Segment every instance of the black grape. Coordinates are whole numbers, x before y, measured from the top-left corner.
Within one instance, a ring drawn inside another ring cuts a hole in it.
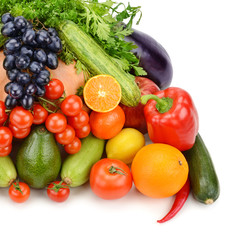
[[[57,31],[53,28],[48,28],[48,32],[50,36],[58,36],[58,35]]]
[[[4,46],[5,49],[9,51],[14,52],[20,50],[21,46],[22,46],[21,41],[17,38],[11,38],[8,40],[7,41]]]
[[[20,72],[17,76],[17,82],[22,85],[24,86],[30,83],[31,82],[31,78],[29,74],[26,72]]]
[[[24,95],[20,100],[20,102],[23,108],[28,110],[32,108],[34,103],[34,97],[30,95]]]
[[[51,37],[52,42],[47,46],[49,50],[50,50],[55,53],[59,53],[62,49],[62,44],[60,38],[58,36],[55,36]]]
[[[36,34],[34,30],[32,29],[27,29],[24,33],[22,37],[23,42],[26,44],[33,44],[34,39],[35,41]]]
[[[1,20],[3,24],[6,24],[7,22],[14,21],[14,17],[9,13],[6,13],[2,15]]]
[[[36,49],[34,52],[34,60],[38,62],[45,63],[47,60],[47,55],[43,49]]]
[[[9,95],[7,95],[7,97],[5,99],[5,105],[7,109],[12,109],[16,106],[18,102],[17,103],[17,99],[14,98]]]
[[[7,71],[7,76],[10,81],[15,81],[19,72],[19,70],[17,69],[14,69]]]
[[[47,55],[47,61],[46,66],[51,69],[56,69],[58,66],[58,59],[56,54],[52,52],[49,52]]]
[[[11,97],[16,98],[14,99],[19,99],[23,96],[24,90],[23,86],[20,84],[15,82],[13,83],[12,84],[10,88],[10,93]]]
[[[4,89],[5,93],[10,94],[10,90],[13,83],[14,82],[9,82],[5,85]]]
[[[36,86],[34,85],[36,84],[30,83],[25,89],[25,93],[28,95],[34,95],[37,90]]]
[[[20,30],[24,28],[26,28],[27,24],[27,20],[22,16],[18,16],[14,18],[14,24],[16,28]]]
[[[26,55],[20,55],[16,57],[15,64],[18,69],[27,69],[30,63],[30,58]]]
[[[44,30],[39,30],[36,34],[36,42],[43,48],[44,48],[49,44],[51,43],[51,38],[48,32]]]
[[[6,25],[5,23],[1,30],[2,35],[6,37],[16,37],[18,34],[18,30],[15,26],[13,21],[9,21],[11,22],[7,22]]]
[[[27,45],[23,45],[20,50],[20,53],[24,55],[27,55],[30,59],[33,55],[33,51],[34,52],[33,48]]]
[[[42,69],[43,71],[44,65],[43,64],[36,61],[32,61],[34,62],[31,62],[29,66],[29,70],[33,73],[34,73],[38,74]]]
[[[54,69],[58,68],[58,60],[57,55],[62,49],[62,44],[57,32],[54,28],[48,28],[47,32],[45,29],[37,30],[33,29],[33,24],[22,16],[13,17],[9,12],[2,15],[1,20],[4,25],[1,30],[2,36],[9,37],[4,46],[3,52],[5,56],[3,63],[3,66],[6,71],[7,76],[10,81],[4,86],[4,91],[8,94],[5,101],[6,108],[11,109],[17,105],[17,104],[22,106],[26,109],[31,109],[34,103],[34,99],[40,97],[44,96],[46,91],[45,87],[50,81],[50,72],[45,68]]]
[[[37,85],[35,85],[37,90],[36,91],[35,95],[41,97],[45,95],[46,90],[44,86],[40,86],[36,84]]]
[[[15,68],[16,67],[15,64],[15,56],[13,55],[7,55],[4,60],[3,63],[3,68],[6,70],[11,70]]]

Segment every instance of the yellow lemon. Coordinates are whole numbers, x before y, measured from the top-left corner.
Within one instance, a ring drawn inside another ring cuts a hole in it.
[[[143,134],[139,131],[133,128],[124,128],[121,132],[114,137],[109,140],[108,141],[106,145],[106,153],[108,158],[117,159],[121,160],[122,161],[127,164],[130,164],[138,151],[145,145],[145,139]]]

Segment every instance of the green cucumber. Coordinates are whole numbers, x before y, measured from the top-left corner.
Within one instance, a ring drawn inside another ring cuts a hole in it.
[[[91,168],[95,163],[101,159],[104,149],[105,141],[102,139],[97,138],[91,134],[90,133],[87,137],[81,140],[82,142],[81,148],[79,152],[68,156],[63,163],[61,172],[61,176],[62,180],[70,186],[73,187],[77,187],[83,184],[88,181],[90,173]]]
[[[210,204],[217,200],[218,196],[219,198],[220,190],[219,181],[214,167],[212,159],[206,146],[199,133],[198,133],[193,147],[183,153],[186,158],[189,165],[189,174],[191,185],[193,195],[200,203]]]
[[[14,164],[9,156],[4,156],[6,157],[0,157],[0,187],[6,187],[10,186],[13,181],[17,178],[17,174],[16,169]]]
[[[66,44],[69,49],[75,56],[79,61],[85,65],[90,73],[96,75],[103,74],[107,74],[113,76],[119,83],[121,85],[122,93],[121,103],[128,106],[133,107],[138,105],[141,97],[140,91],[135,81],[135,77],[119,68],[116,63],[113,62],[111,58],[104,50],[101,46],[99,46],[95,40],[81,29],[73,22],[68,20],[65,20],[58,25],[58,33],[62,41]]]

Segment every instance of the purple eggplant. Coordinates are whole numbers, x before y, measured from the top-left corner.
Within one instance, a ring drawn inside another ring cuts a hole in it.
[[[164,48],[154,39],[150,36],[140,31],[133,29],[134,33],[124,38],[128,42],[133,42],[138,48],[131,50],[137,57],[140,61],[140,66],[147,72],[147,76],[143,76],[150,79],[158,85],[161,89],[165,89],[170,86],[172,79],[173,74],[173,70],[171,60],[168,54]]]

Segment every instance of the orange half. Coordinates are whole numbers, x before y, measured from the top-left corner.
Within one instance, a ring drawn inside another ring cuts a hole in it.
[[[121,99],[121,87],[119,83],[118,83],[116,79],[109,75],[96,75],[88,80],[85,85],[83,90],[83,94],[84,100],[87,106],[94,111],[99,112],[108,112],[116,108],[119,103]]]

